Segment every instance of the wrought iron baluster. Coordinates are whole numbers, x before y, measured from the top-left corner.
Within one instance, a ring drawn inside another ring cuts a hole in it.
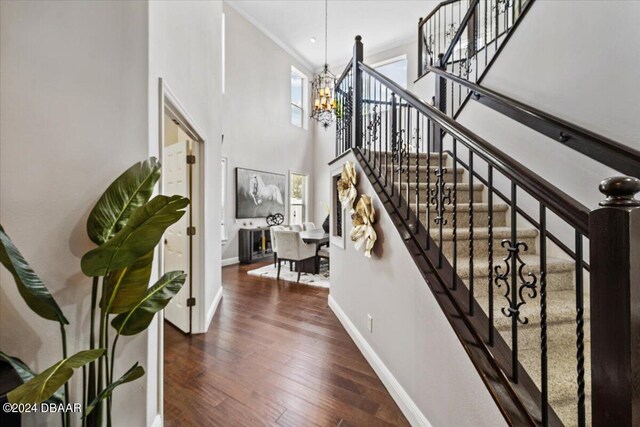
[[[518,322],[517,301],[517,255],[518,251],[517,238],[517,205],[516,201],[517,193],[517,189],[516,185],[513,181],[511,184],[511,204],[510,208],[511,218],[511,246],[509,249],[511,257],[511,301],[509,313],[512,319],[512,377],[514,382],[518,383]]]
[[[474,235],[473,222],[474,208],[473,204],[474,200],[473,193],[473,165],[474,157],[473,152],[469,149],[469,178],[468,182],[469,188],[468,218],[469,232],[469,314],[474,315]]]
[[[398,116],[397,120],[398,128],[398,133],[396,141],[397,145],[395,154],[398,160],[398,166],[397,171],[393,171],[398,175],[398,195],[400,196],[398,199],[398,208],[402,205],[402,197],[403,159],[403,138],[402,136],[404,132],[402,119],[403,115],[402,107],[403,107],[401,98],[398,105]]]
[[[457,263],[458,259],[457,254],[457,175],[456,171],[457,167],[457,139],[453,138],[452,152],[453,170],[453,190],[452,213],[452,231],[453,253],[452,276],[453,290],[457,290]]]
[[[415,120],[416,124],[415,149],[416,158],[415,167],[415,195],[416,211],[414,227],[415,233],[418,234],[419,232],[419,228],[418,226],[420,213],[420,142],[421,138],[420,129],[420,118],[421,116],[418,110],[416,108],[416,115]]]
[[[548,380],[547,375],[548,371],[547,362],[547,319],[546,266],[546,209],[544,205],[540,203],[539,212],[539,225],[540,229],[539,240],[540,272],[540,326],[541,348],[541,396],[542,426],[547,427],[549,423],[548,416]]]
[[[493,166],[488,164],[487,176],[488,198],[488,214],[487,218],[488,236],[488,299],[488,312],[489,321],[488,336],[490,345],[494,345],[494,299],[493,276]]]
[[[410,206],[411,208],[410,199],[410,164],[411,166],[410,157],[411,152],[410,145],[413,134],[411,124],[412,111],[411,107],[407,103],[406,120],[406,130],[405,134],[407,139],[406,146],[406,154],[407,158],[406,165],[406,199],[407,203],[406,210],[406,219],[408,220],[410,216]]]
[[[391,173],[391,197],[393,197],[395,192],[395,169],[396,155],[395,155],[397,143],[397,138],[398,134],[397,129],[397,106],[396,95],[392,91],[391,98],[391,119],[392,123],[391,132]]]
[[[385,107],[386,105],[385,112],[385,141],[384,164],[384,179],[385,187],[388,183],[388,142],[390,128],[389,130],[389,112],[391,108],[389,104],[388,97],[388,88],[385,87]]]
[[[487,4],[487,0],[484,0],[484,15],[483,13],[484,19],[484,42],[483,47],[485,51],[485,57],[484,64],[486,68],[486,66],[488,61],[488,57],[487,36],[487,19],[488,15]],[[477,83],[477,79],[476,77],[476,81]]]
[[[584,351],[584,304],[583,281],[583,245],[582,236],[577,230],[575,233],[575,258],[576,302],[576,331],[577,339],[576,343],[577,369],[577,379],[578,391],[577,389],[578,404],[577,408],[578,412],[578,426],[583,427],[586,425],[585,406],[585,384]]]
[[[432,133],[433,129],[431,121],[428,117],[427,120],[427,144],[426,151],[427,149],[426,174],[426,197],[425,202],[426,210],[425,214],[426,234],[426,246],[428,250],[430,246],[430,213],[429,204],[431,187],[430,186],[431,181],[430,176],[430,168],[432,145]]]

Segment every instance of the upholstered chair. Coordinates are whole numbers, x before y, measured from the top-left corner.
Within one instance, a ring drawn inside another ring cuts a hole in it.
[[[302,239],[299,232],[295,231],[281,231],[274,231],[275,236],[278,246],[278,255],[277,259],[278,267],[277,277],[279,280],[281,265],[281,261],[286,261],[295,262],[298,273],[297,281],[299,282],[302,268],[302,261],[314,259],[316,255],[316,246],[313,244],[306,244]]]
[[[278,253],[276,237],[274,231],[279,231],[288,229],[284,226],[278,225],[276,226],[271,226],[269,230],[270,234],[270,238],[274,259],[274,266],[276,265],[277,261],[277,251]]]
[[[294,225],[290,225],[289,228],[291,231],[295,231],[299,232],[304,230],[303,229],[301,225],[297,225],[298,224]]]
[[[305,231],[314,230],[317,228],[313,222],[306,222],[304,223],[303,224],[303,228]]]

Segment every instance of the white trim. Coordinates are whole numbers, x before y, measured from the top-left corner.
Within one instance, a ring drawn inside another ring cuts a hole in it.
[[[411,38],[399,39],[384,44],[374,49],[369,50],[365,50],[365,64],[367,57],[376,56],[381,54],[389,50],[395,49],[401,46],[413,43],[415,40],[412,36]],[[341,60],[333,61],[333,63],[338,64],[343,64],[339,69],[339,75],[345,67],[349,64],[352,59],[352,55],[348,57],[343,57]],[[315,69],[314,75],[318,73],[323,70],[323,66]]]
[[[262,25],[253,17],[241,9],[238,5],[238,1],[225,0],[224,3],[225,3],[248,21],[277,45],[302,65],[308,70],[313,70],[311,64],[290,47]]]
[[[156,415],[151,425],[151,427],[162,427],[163,425],[163,419],[161,414],[156,414]]]
[[[208,311],[205,323],[205,327],[204,331],[205,333],[208,329],[215,314],[223,295],[223,289],[222,284],[215,296],[210,309]]]
[[[221,265],[224,267],[226,266],[238,264],[240,261],[239,262],[239,257],[232,257],[230,258],[222,259]]]
[[[431,427],[431,425],[425,416],[399,382],[351,321],[331,295],[328,295],[328,304],[359,349],[378,376],[411,425],[423,427]]]

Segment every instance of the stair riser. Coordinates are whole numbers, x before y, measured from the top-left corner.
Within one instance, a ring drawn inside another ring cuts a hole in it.
[[[469,193],[468,189],[462,189],[458,188],[456,192],[457,194],[457,203],[469,203]],[[426,186],[425,188],[420,188],[419,195],[418,193],[420,203],[425,203],[429,200],[431,196],[427,194]],[[473,191],[473,196],[474,202],[482,202],[483,198],[482,199],[483,193],[481,189]],[[409,190],[410,199],[413,204],[416,200],[415,186],[411,186]],[[403,194],[406,199],[406,185],[403,184],[402,187]],[[430,185],[430,189],[435,189],[435,185]],[[448,186],[444,188],[448,188]]]
[[[483,259],[487,259],[489,242],[488,237],[477,239],[474,238],[474,258]],[[457,242],[457,250],[458,258],[468,258],[469,254],[470,242],[466,237],[462,239],[458,237]],[[508,251],[500,245],[503,239],[493,238],[493,246],[494,260],[500,260],[507,255]],[[453,255],[453,250],[454,242],[450,240],[445,240],[443,243],[443,251],[447,259],[451,260]],[[518,239],[518,241],[524,241],[529,247],[529,253],[534,254],[536,247],[536,241],[534,236],[530,238]]]
[[[469,215],[466,209],[462,211],[458,210],[456,214],[456,224],[458,228],[467,227],[469,226]],[[488,212],[479,212],[475,211],[473,215],[474,226],[487,226]],[[506,224],[506,212],[502,211],[503,212],[494,212],[493,219],[493,223],[494,227],[505,226]],[[453,224],[452,218],[453,216],[451,211],[446,211],[443,218],[447,221],[443,228],[451,228]],[[435,214],[435,210],[431,210],[430,217],[430,227],[433,229],[440,227],[434,221],[436,216]],[[426,223],[426,212],[420,212],[420,219],[424,225]]]

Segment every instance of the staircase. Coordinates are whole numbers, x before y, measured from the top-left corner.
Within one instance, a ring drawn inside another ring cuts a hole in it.
[[[471,84],[438,69],[430,69],[440,76],[436,80],[436,106],[431,106],[364,63],[361,37],[356,37],[353,58],[337,82],[336,156],[352,151],[375,191],[450,324],[510,426],[631,426],[640,422],[640,408],[632,410],[640,399],[640,387],[634,390],[632,378],[640,378],[640,346],[631,343],[640,335],[640,320],[633,316],[640,307],[640,290],[629,292],[640,284],[640,248],[636,241],[640,231],[640,201],[634,198],[640,190],[640,153],[522,104],[517,105],[478,86],[469,86],[506,112],[510,108],[524,111],[543,125],[523,123],[547,135],[561,134],[560,142],[577,141],[576,150],[631,176],[605,179],[599,188],[607,197],[594,212],[448,116],[446,109],[447,79],[462,86]]]
[[[501,243],[511,239],[510,205],[503,201],[497,201],[488,209],[488,187],[477,180],[469,185],[469,171],[464,167],[456,166],[456,187],[454,192],[453,157],[443,152],[442,158],[444,185],[444,191],[456,195],[456,217],[454,223],[452,203],[444,207],[442,237],[439,228],[430,227],[429,232],[435,244],[441,248],[447,261],[453,265],[455,250],[458,276],[469,289],[473,279],[474,297],[484,313],[490,313],[489,300],[493,280],[489,273],[495,272],[492,266],[503,266],[509,251]],[[548,402],[564,425],[573,426],[578,424],[576,406],[577,389],[575,367],[575,265],[570,257],[559,254],[546,258],[548,351],[547,355],[549,384]],[[427,167],[434,177],[441,159],[439,152],[406,154],[403,172],[388,164],[388,173],[395,173],[396,190],[404,195],[414,213],[419,212],[418,218],[422,224],[430,224],[437,215],[437,207],[432,196],[436,191],[436,183],[427,183]],[[536,292],[525,292],[524,304],[519,309],[519,317],[528,319],[527,323],[518,327],[519,360],[538,388],[541,388],[540,355],[540,296]],[[520,254],[523,265],[522,276],[526,278],[531,274],[539,277],[541,269],[537,247],[540,238],[538,228],[518,217],[515,239],[525,244],[527,249]],[[509,307],[503,296],[505,286],[496,281],[493,285],[494,298],[493,311],[494,326],[507,344],[511,339],[511,320],[501,312]],[[584,341],[585,370],[589,371],[590,361],[589,352],[590,338],[587,331]],[[391,158],[391,153],[371,152],[375,159]],[[589,330],[588,303],[585,307],[585,331]],[[586,403],[590,401],[590,383],[585,384]],[[490,233],[488,217],[492,213],[492,229]],[[585,412],[588,419],[590,409],[587,405]],[[419,175],[415,174],[416,164],[425,166],[418,166]]]

